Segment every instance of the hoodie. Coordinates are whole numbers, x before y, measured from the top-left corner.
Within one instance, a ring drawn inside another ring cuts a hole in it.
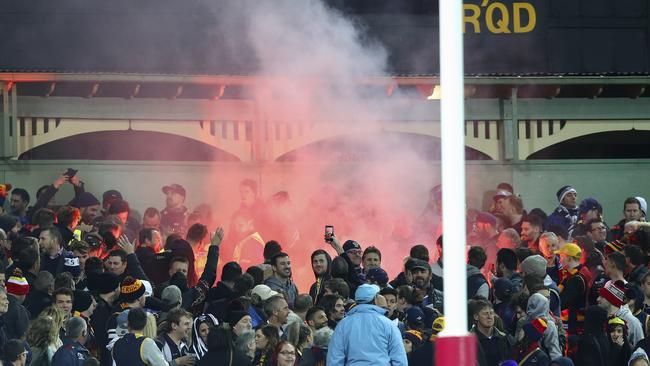
[[[539,293],[535,293],[529,298],[526,312],[528,316],[528,321],[531,321],[537,318],[543,318],[547,324],[547,328],[544,332],[543,338],[540,344],[541,348],[545,350],[551,359],[555,359],[562,356],[562,352],[559,345],[558,334],[558,330],[556,326],[555,321],[550,314],[549,309],[549,300]]]
[[[476,266],[471,265],[467,264],[467,295],[468,299],[470,299],[477,295],[482,297],[489,300],[489,287],[487,282],[484,276]]]
[[[650,359],[649,359],[647,354],[646,353],[642,348],[638,348],[637,350],[633,352],[628,363],[628,366],[631,366],[634,362],[636,360],[640,359],[644,359],[648,362],[650,362]]]
[[[628,329],[628,342],[632,347],[636,347],[637,343],[644,338],[643,330],[640,322],[632,313],[629,308],[627,304],[621,306],[617,312],[613,315],[622,319],[626,322]]]
[[[327,268],[325,273],[319,276],[314,271],[315,281],[311,286],[309,290],[309,294],[312,298],[316,305],[322,297],[324,291],[323,286],[326,281],[332,278],[331,273],[331,266],[332,260],[330,255],[327,252],[323,251],[312,255],[312,260],[315,255],[324,254],[326,258],[327,262]]]

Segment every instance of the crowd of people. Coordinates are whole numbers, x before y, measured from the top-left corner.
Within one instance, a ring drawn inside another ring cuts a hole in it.
[[[264,241],[257,227],[273,218],[257,197],[257,183],[247,180],[240,182],[241,206],[232,216],[227,230],[214,226],[208,204],[191,211],[185,207],[186,189],[178,183],[162,187],[166,200],[164,209],[147,208],[141,217],[116,190],[105,191],[101,201],[89,191],[71,168],[50,184],[37,190],[35,204],[25,189],[0,184],[0,262],[5,270],[0,272],[0,346],[3,364],[44,366],[93,365],[109,366],[162,365],[181,366],[204,365],[434,365],[437,336],[445,329],[440,186],[434,187],[419,221],[438,239],[429,245],[412,243],[399,273],[389,273],[382,266],[382,250],[350,239],[344,241],[326,229],[321,248],[313,251],[309,259],[299,258],[287,249],[298,244],[299,236],[277,223],[264,234],[278,240]],[[650,366],[650,272],[647,259],[650,248],[650,223],[646,223],[647,203],[641,196],[624,199],[622,220],[610,227],[602,219],[603,208],[594,197],[578,201],[578,191],[567,185],[557,192],[558,207],[548,215],[539,208],[527,209],[509,184],[498,185],[492,206],[484,211],[467,210],[467,286],[469,333],[476,336],[479,366],[522,365],[611,365]],[[291,267],[311,267],[314,278],[310,287],[298,286]],[[64,183],[73,185],[76,196],[66,205],[55,205],[53,198]],[[270,199],[279,205],[288,198],[278,193]],[[454,238],[444,238],[446,245],[454,245]]]

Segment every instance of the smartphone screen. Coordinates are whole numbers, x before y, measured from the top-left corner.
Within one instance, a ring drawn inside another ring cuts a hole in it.
[[[333,226],[329,225],[325,226],[325,239],[329,241],[334,234],[334,231]]]

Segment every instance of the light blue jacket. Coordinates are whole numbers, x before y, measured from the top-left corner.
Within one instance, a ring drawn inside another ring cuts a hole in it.
[[[338,323],[329,345],[327,357],[327,365],[348,365],[352,366],[369,365],[375,366],[379,365],[408,366],[407,358],[401,335],[396,325],[384,315],[385,310],[377,306],[368,304],[361,304],[354,307],[348,312],[347,316]]]

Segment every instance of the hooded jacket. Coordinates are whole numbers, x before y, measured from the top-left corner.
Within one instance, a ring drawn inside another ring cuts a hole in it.
[[[633,352],[628,363],[628,366],[631,366],[634,362],[636,360],[640,359],[644,359],[649,362],[650,362],[650,360],[644,349],[640,348]]]
[[[548,228],[552,228],[554,226],[558,226],[564,229],[567,233],[569,237],[568,240],[572,237],[572,232],[577,222],[579,215],[577,207],[572,208],[568,208],[560,204],[548,217],[545,223],[544,227]]]
[[[642,327],[640,322],[632,313],[629,308],[627,304],[625,304],[619,308],[619,309],[614,315],[622,319],[626,322],[628,329],[628,341],[632,347],[636,347],[637,343],[643,339],[644,335]]]
[[[595,305],[587,308],[585,312],[584,332],[578,341],[577,352],[575,359],[575,366],[606,366],[607,362],[610,358],[610,342],[609,337],[605,332],[605,327],[608,317],[607,311],[599,306]]]
[[[477,295],[489,300],[489,286],[485,278],[479,269],[475,266],[467,264],[467,295],[468,299],[473,297]]]
[[[539,293],[535,293],[529,298],[526,311],[528,316],[528,321],[531,321],[537,318],[543,318],[547,324],[547,328],[544,332],[543,338],[540,344],[541,348],[547,352],[551,360],[562,356],[562,352],[559,345],[558,330],[554,321],[549,312],[549,300]]]
[[[327,262],[327,267],[326,272],[322,275],[317,275],[314,271],[314,275],[316,280],[311,286],[309,290],[309,294],[312,298],[315,304],[319,302],[322,297],[323,293],[323,288],[324,282],[332,278],[331,273],[331,264],[332,260],[330,255],[325,251],[317,254],[324,254],[326,258]]]
[[[287,300],[289,306],[292,310],[295,300],[299,293],[297,288],[295,284],[291,279],[283,280],[279,278],[275,275],[273,275],[266,280],[264,284],[273,290],[284,294]]]
[[[327,356],[327,365],[354,365],[358,366],[365,365],[381,365],[404,366],[408,365],[407,359],[400,332],[393,322],[384,316],[385,310],[377,306],[369,304],[360,304],[351,309],[347,316],[339,322],[329,344]]]

